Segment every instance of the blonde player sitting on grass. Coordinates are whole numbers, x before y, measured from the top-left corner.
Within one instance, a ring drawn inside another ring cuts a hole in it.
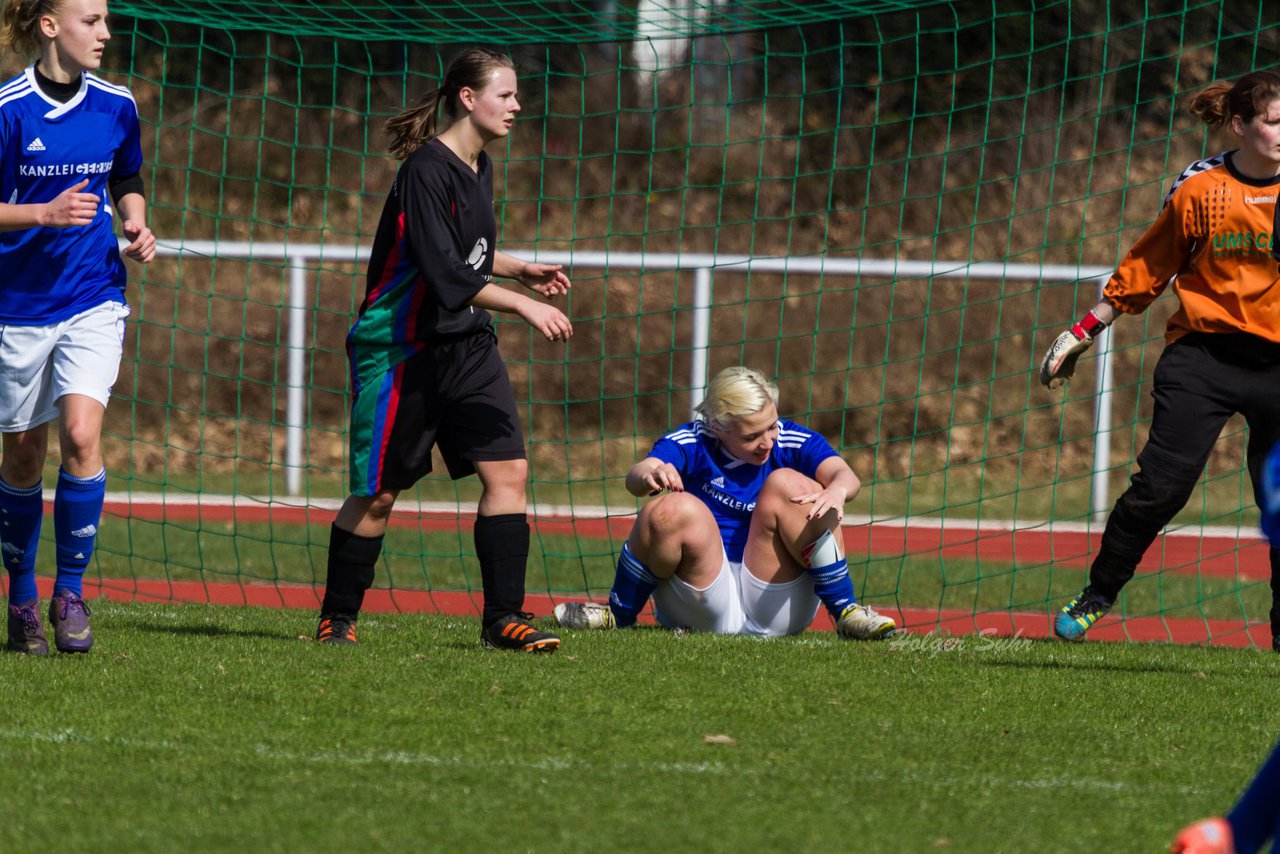
[[[641,510],[622,551],[608,604],[565,602],[554,608],[560,625],[575,629],[601,629],[631,626],[652,595],[658,622],[665,627],[729,634],[776,636],[798,634],[811,624],[821,603],[829,610],[843,638],[884,639],[895,631],[894,621],[857,602],[838,532],[844,506],[861,489],[857,476],[822,436],[778,416],[778,387],[759,372],[745,367],[730,367],[712,379],[696,420],[664,435],[626,477],[626,487],[634,496],[655,496]]]

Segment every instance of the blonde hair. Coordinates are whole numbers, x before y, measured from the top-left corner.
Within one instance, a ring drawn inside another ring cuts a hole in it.
[[[776,407],[779,399],[777,386],[758,371],[744,366],[733,366],[720,371],[711,381],[707,387],[704,399],[696,408],[696,412],[706,421],[725,425],[741,417],[759,412],[771,403]]]
[[[486,86],[493,71],[499,68],[515,68],[512,59],[504,53],[489,48],[473,47],[463,51],[451,59],[441,86],[429,92],[416,104],[387,121],[383,129],[391,139],[390,152],[398,159],[406,159],[437,134],[438,115],[441,106],[450,119],[456,119],[460,112],[459,95],[462,87],[478,91]]]
[[[1207,86],[1194,97],[1189,110],[1211,128],[1217,129],[1226,126],[1233,116],[1239,116],[1246,124],[1259,114],[1265,111],[1269,104],[1280,97],[1280,74],[1269,71],[1256,71],[1244,75],[1235,82],[1218,81]]]
[[[42,46],[38,34],[39,19],[44,15],[55,16],[61,12],[63,0],[5,0],[0,15],[0,49],[12,49],[16,52],[33,54],[39,52]]]

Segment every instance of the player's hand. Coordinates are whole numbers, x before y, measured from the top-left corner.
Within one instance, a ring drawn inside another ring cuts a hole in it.
[[[1216,817],[1203,820],[1187,827],[1181,831],[1170,846],[1170,851],[1174,854],[1236,854],[1231,826],[1222,818]]]
[[[549,299],[561,294],[567,293],[572,284],[560,265],[554,265],[531,262],[527,262],[519,275],[518,280],[522,285],[544,297]]]
[[[1073,329],[1068,329],[1057,337],[1044,356],[1041,364],[1039,376],[1040,382],[1047,388],[1053,389],[1062,385],[1074,375],[1075,365],[1080,356],[1090,348],[1094,339],[1086,333],[1082,337]]]
[[[643,482],[648,488],[649,495],[657,495],[664,491],[685,492],[683,482],[678,470],[673,465],[664,462],[656,466],[644,475]]]
[[[89,225],[95,218],[101,199],[97,194],[81,192],[90,183],[87,178],[65,190],[45,205],[40,217],[40,225],[61,228]]]
[[[573,334],[571,322],[562,312],[553,306],[530,299],[523,299],[518,310],[522,318],[533,328],[539,332],[549,341],[567,341]]]
[[[837,522],[843,520],[844,506],[847,500],[847,494],[844,489],[836,486],[830,486],[818,491],[791,497],[790,501],[795,504],[810,505],[805,518],[809,520],[821,517],[829,511],[835,510]]]
[[[122,250],[127,257],[144,264],[150,263],[156,255],[156,240],[150,229],[143,223],[139,223],[134,220],[126,220],[122,227],[126,239],[132,241]]]

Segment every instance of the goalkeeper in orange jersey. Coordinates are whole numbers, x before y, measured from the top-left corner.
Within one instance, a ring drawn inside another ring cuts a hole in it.
[[[1189,106],[1209,127],[1225,129],[1237,143],[1235,148],[1189,165],[1175,181],[1155,222],[1131,249],[1105,287],[1097,305],[1055,340],[1041,362],[1040,381],[1051,389],[1071,377],[1077,359],[1120,313],[1140,314],[1172,283],[1182,305],[1168,321],[1165,349],[1156,366],[1153,381],[1154,407],[1148,441],[1136,460],[1140,468],[1110,514],[1090,574],[1089,584],[1056,614],[1053,631],[1061,638],[1079,641],[1110,608],[1158,533],[1187,502],[1225,423],[1235,412],[1244,415],[1249,428],[1247,464],[1257,497],[1263,456],[1280,438],[1280,287],[1276,273],[1280,252],[1273,241],[1277,193],[1280,189],[1280,75],[1267,71],[1248,73],[1233,83],[1216,82],[1198,93]],[[1280,552],[1271,547],[1273,603],[1280,592]],[[1273,648],[1280,652],[1280,606],[1273,605],[1270,614]]]

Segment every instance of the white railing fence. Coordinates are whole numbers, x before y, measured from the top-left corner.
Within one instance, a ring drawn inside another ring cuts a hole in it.
[[[707,355],[710,339],[714,274],[762,272],[848,277],[1014,280],[1052,283],[1094,281],[1099,295],[1113,269],[1105,267],[1087,266],[829,258],[820,256],[764,257],[708,253],[644,253],[523,250],[503,247],[515,256],[574,269],[692,271],[694,278],[694,302],[691,317],[690,409],[702,401],[707,379]],[[300,495],[303,483],[307,381],[305,370],[307,360],[308,276],[326,263],[366,262],[370,251],[362,246],[193,240],[159,244],[158,255],[221,258],[283,263],[289,271],[285,471],[289,495]],[[1095,383],[1094,454],[1090,498],[1091,515],[1101,522],[1108,511],[1108,479],[1113,379],[1110,334],[1098,338],[1098,366]]]

